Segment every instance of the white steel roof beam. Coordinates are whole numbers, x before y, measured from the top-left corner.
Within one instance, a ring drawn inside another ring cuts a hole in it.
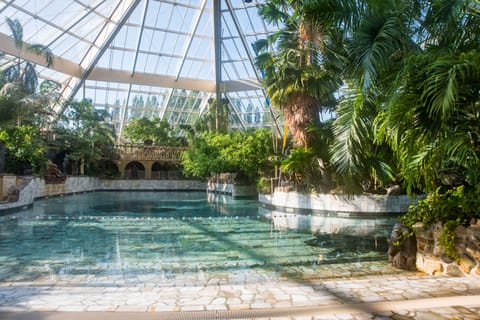
[[[26,9],[15,4],[12,2],[11,7],[21,12],[30,17],[31,17],[31,20],[37,20],[48,25],[54,29],[62,31],[63,29],[62,27],[56,24],[51,20],[46,19],[34,13],[27,10]],[[81,41],[84,41],[84,39],[74,33],[68,32],[69,35]]]
[[[117,143],[121,144],[122,135],[124,126],[125,126],[127,110],[129,103],[131,93],[132,89],[132,84],[130,84],[128,90],[126,100],[122,110],[122,115],[120,118],[120,125],[119,132],[117,138]]]
[[[225,0],[227,5],[227,7],[230,13],[236,29],[239,35],[240,39],[247,54],[250,64],[254,71],[257,79],[261,84],[261,78],[255,65],[254,62],[255,59],[251,53],[250,49],[246,40],[245,36],[242,31],[241,27],[230,0]]]
[[[89,8],[89,10],[83,15],[78,19],[75,19],[75,20],[69,27],[65,29],[56,37],[52,40],[51,40],[47,46],[48,47],[52,46],[55,42],[65,35],[65,34],[70,33],[71,29],[78,25],[79,23],[97,9],[107,0],[103,0],[96,5],[96,6]]]
[[[241,27],[240,29],[240,24],[232,6],[230,0],[225,0],[227,4],[228,10],[230,11],[232,18],[233,21],[245,50],[247,53],[250,63],[255,73],[257,80],[260,84],[262,83],[262,79],[259,74],[257,69],[254,63],[255,59],[252,55],[244,34],[243,33]],[[280,131],[280,127],[270,104],[268,104],[268,108],[269,108],[276,125],[278,131],[279,129]],[[263,92],[265,93],[265,97],[266,95],[265,91],[263,88]]]
[[[82,59],[80,65],[82,68],[82,74],[80,78],[71,78],[69,82],[65,87],[62,93],[62,98],[73,98],[84,83],[105,51],[111,43],[122,27],[139,4],[141,0],[122,0],[117,5],[99,33],[95,39],[93,44]]]
[[[242,128],[245,129],[246,129],[246,126],[241,116],[239,111],[237,109],[234,103],[231,103],[231,102],[227,95],[228,103],[236,115],[239,121]]]
[[[208,102],[213,96],[213,92],[210,92],[207,97],[205,97],[201,103],[199,113],[199,117],[201,117],[205,112],[206,111],[209,104]]]
[[[149,0],[145,0],[145,4],[143,13],[142,20],[138,36],[135,54],[131,70],[132,70],[131,75],[134,76],[138,57],[144,28],[149,2]]]
[[[149,85],[157,87],[162,87],[211,92],[215,92],[215,84],[213,80],[207,80],[183,78],[176,81],[173,76],[167,76],[145,73],[136,73],[134,77],[131,76],[130,72],[122,70],[112,70],[104,68],[94,68],[89,75],[90,80],[117,82],[120,83],[129,83],[141,85]],[[64,59],[58,56],[54,56],[54,62],[50,69],[69,75],[75,78],[80,78],[83,73],[83,69],[77,64],[69,60]],[[251,80],[238,80],[224,81],[221,85],[226,92],[233,91],[258,90],[264,88],[253,79]],[[0,33],[0,50],[6,53],[14,56],[18,56],[18,52],[12,39],[4,34]],[[39,65],[46,66],[45,58],[24,50],[20,54],[20,58],[30,61]]]
[[[172,88],[171,89],[167,97],[164,101],[163,106],[164,107],[160,109],[159,115],[159,119],[162,120],[163,120],[166,112],[174,91],[176,89]]]
[[[215,76],[216,90],[215,88],[216,95],[216,99],[217,109],[221,109],[221,100],[222,94],[221,90],[222,74],[221,36],[222,31],[221,28],[221,0],[213,0],[213,6],[214,10],[213,15],[214,37],[214,45],[215,67]]]
[[[0,14],[1,13],[11,5],[14,1],[15,0],[12,0],[8,2],[4,0],[2,1],[6,3],[0,10]]]
[[[202,15],[205,7],[207,3],[207,0],[203,0],[200,11],[199,11],[197,16],[195,20],[194,27],[191,34],[188,42],[183,53],[183,56],[178,69],[175,79],[177,81],[183,68],[184,62],[185,64],[186,57],[193,41],[193,39],[196,33]]]

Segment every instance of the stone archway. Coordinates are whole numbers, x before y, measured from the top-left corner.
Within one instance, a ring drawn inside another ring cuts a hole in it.
[[[145,169],[144,165],[140,162],[136,161],[132,161],[127,164],[124,171],[124,178],[127,179],[144,179],[145,177]]]
[[[182,176],[181,171],[178,164],[157,161],[152,164],[151,169],[151,179],[168,180],[176,180],[181,179]]]
[[[102,176],[109,178],[119,177],[121,175],[120,172],[118,165],[113,161],[109,160],[103,160],[99,162],[99,168],[102,172]]]
[[[151,179],[164,180],[168,179],[167,174],[167,170],[166,166],[158,162],[154,162],[152,165],[151,170]]]

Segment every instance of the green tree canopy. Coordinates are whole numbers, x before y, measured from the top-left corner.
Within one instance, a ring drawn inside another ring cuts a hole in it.
[[[249,131],[237,131],[223,134],[211,133],[205,133],[195,138],[191,145],[182,155],[182,165],[186,175],[205,178],[217,173],[231,172],[234,173],[240,173],[246,176],[250,182],[255,183],[260,176],[269,174],[271,170],[271,165],[268,159],[273,153],[271,135],[270,131],[263,129]]]
[[[181,135],[181,130],[177,131],[171,127],[167,120],[161,119],[157,117],[150,119],[144,117],[140,118],[134,119],[126,126],[124,134],[126,138],[135,143],[143,143],[150,141],[156,145],[169,146],[181,146],[185,145],[185,140]]]
[[[79,102],[73,101],[69,101],[66,105],[65,111],[63,115],[56,124],[54,128],[56,135],[55,143],[62,149],[66,151],[76,174],[95,173],[95,168],[97,163],[100,159],[109,158],[113,155],[113,150],[115,143],[115,132],[113,127],[109,121],[109,115],[106,111],[95,109],[90,102],[84,100]]]

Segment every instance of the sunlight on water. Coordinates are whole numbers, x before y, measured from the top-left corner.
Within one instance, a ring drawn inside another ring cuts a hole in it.
[[[254,270],[266,270],[276,272],[286,277],[296,277],[315,272],[320,276],[326,272],[330,276],[341,276],[358,272],[379,272],[386,264],[386,239],[394,223],[394,219],[344,219],[340,221],[307,215],[290,214],[260,208],[255,200],[234,200],[229,196],[208,195],[202,192],[98,192],[36,201],[32,209],[0,217],[0,281],[32,281],[43,279],[68,281],[69,277],[80,277],[85,281],[96,277],[113,276],[125,281],[140,281],[143,274],[167,280],[193,274],[197,279],[226,272],[239,274],[243,271]]]

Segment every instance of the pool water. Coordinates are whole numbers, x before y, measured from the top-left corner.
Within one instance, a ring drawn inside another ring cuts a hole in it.
[[[209,195],[203,192],[96,192],[36,201],[32,209],[0,217],[0,282],[38,281],[55,282],[82,282],[109,281],[113,283],[140,283],[148,278],[167,283],[172,279],[190,281],[220,281],[224,275],[242,277],[251,273],[259,274],[274,273],[283,277],[296,277],[305,278],[305,274],[330,277],[370,273],[384,273],[390,270],[386,258],[386,238],[396,220],[380,218],[381,224],[376,224],[374,234],[355,235],[351,232],[343,232],[312,234],[311,230],[297,229],[274,222],[277,215],[288,220],[297,217],[260,208],[256,200],[234,200],[229,196]],[[312,217],[300,216],[304,220]]]

